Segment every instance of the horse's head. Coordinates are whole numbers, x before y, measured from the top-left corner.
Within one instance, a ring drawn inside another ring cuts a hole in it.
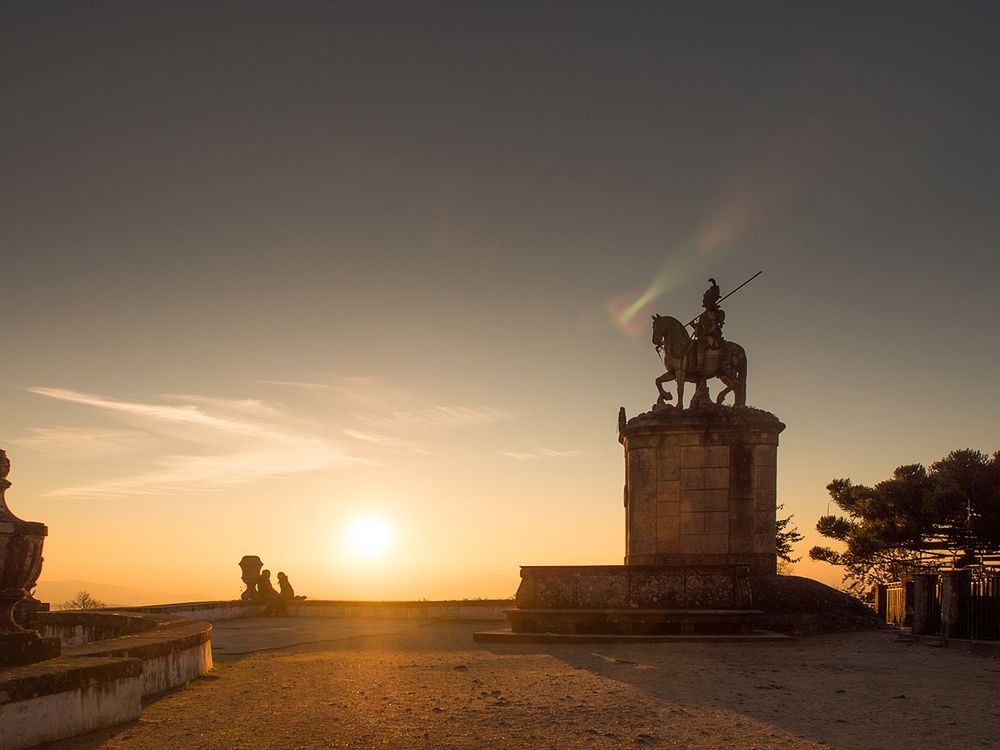
[[[662,348],[664,336],[662,321],[664,320],[663,317],[657,314],[652,314],[652,343],[658,351],[661,347]]]
[[[665,349],[672,357],[683,356],[687,351],[690,340],[682,323],[673,317],[653,314],[652,319],[652,342],[658,352]]]

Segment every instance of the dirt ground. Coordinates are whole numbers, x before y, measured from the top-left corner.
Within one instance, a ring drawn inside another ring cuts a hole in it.
[[[49,750],[128,750],[316,748],[689,748],[737,750],[772,748],[1000,748],[1000,659],[972,655],[955,645],[940,647],[903,641],[886,631],[807,636],[784,642],[718,643],[523,645],[474,644],[470,635],[483,624],[431,623],[392,633],[302,645],[226,659],[208,676],[148,702],[139,721],[45,746]]]

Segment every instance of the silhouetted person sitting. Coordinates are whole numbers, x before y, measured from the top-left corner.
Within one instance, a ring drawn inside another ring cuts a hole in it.
[[[279,597],[283,600],[290,600],[295,598],[294,590],[289,581],[287,575],[283,572],[279,572],[277,576],[279,588]]]
[[[276,614],[276,606],[278,598],[278,594],[273,587],[270,580],[270,572],[267,568],[260,572],[260,578],[256,584],[258,601],[263,602],[266,606],[263,614],[267,616]]]

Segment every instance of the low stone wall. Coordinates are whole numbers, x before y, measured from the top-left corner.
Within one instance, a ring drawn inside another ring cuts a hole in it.
[[[211,626],[208,622],[173,615],[143,615],[142,614],[103,612],[62,612],[40,615],[39,624],[46,635],[60,636],[69,629],[62,623],[50,624],[51,620],[74,615],[86,621],[91,619],[103,622],[117,618],[129,623],[133,631],[126,635],[72,645],[64,642],[63,655],[78,657],[115,657],[140,659],[142,664],[140,680],[141,695],[146,696],[165,691],[186,683],[209,671],[213,665],[210,640]],[[101,626],[90,625],[86,628],[93,632],[100,632]],[[79,630],[77,625],[72,632]]]
[[[650,566],[631,565],[615,566],[521,566],[522,580],[515,597],[518,609],[748,609],[752,602],[748,565]]]
[[[139,659],[142,664],[140,683],[142,697],[179,686],[205,673],[212,668],[210,633],[211,625],[207,622],[174,615],[157,615],[99,610],[95,611],[71,611],[39,613],[39,625],[43,635],[59,637],[63,643],[63,657],[114,657]]]
[[[240,600],[221,600],[220,601],[192,602],[149,606],[118,608],[122,612],[180,616],[210,622],[257,616],[262,615],[266,607],[262,604]]]
[[[65,651],[67,647],[139,633],[155,628],[158,624],[155,619],[141,615],[111,611],[97,610],[91,611],[65,610],[61,611],[39,613],[36,623],[44,637],[58,637]]]
[[[0,672],[0,749],[18,750],[134,719],[140,714],[142,697],[173,689],[212,669],[210,623],[179,616],[103,611],[39,612],[38,623],[44,635],[62,639],[61,657]]]
[[[141,712],[141,692],[140,677],[143,667],[140,659],[99,657],[60,657],[35,664],[7,669],[0,673],[0,749],[19,750],[135,719]]]
[[[287,604],[286,609],[288,616],[342,618],[391,619],[482,620],[506,620],[505,611],[513,605],[513,600],[417,601],[381,602],[308,600],[297,600]]]
[[[513,605],[512,600],[455,600],[433,601],[349,601],[297,599],[286,603],[285,614],[289,616],[310,617],[385,619],[491,620],[505,620],[504,611]],[[180,615],[210,622],[263,615],[265,605],[238,600],[224,601],[185,603],[140,607],[123,608],[123,612],[159,615]]]

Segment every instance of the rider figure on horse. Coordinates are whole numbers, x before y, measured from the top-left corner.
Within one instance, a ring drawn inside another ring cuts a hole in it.
[[[722,348],[724,342],[722,331],[725,320],[725,314],[718,304],[720,297],[720,290],[715,278],[709,278],[710,288],[704,293],[702,304],[705,310],[691,324],[694,330],[694,339],[693,344],[696,354],[696,366],[699,372],[704,372],[706,354],[709,349],[717,350]]]

